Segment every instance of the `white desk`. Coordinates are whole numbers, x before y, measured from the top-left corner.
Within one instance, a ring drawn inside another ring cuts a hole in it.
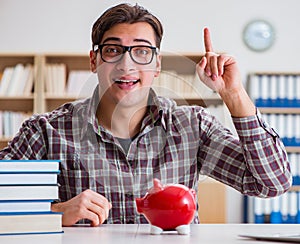
[[[160,235],[149,235],[150,225],[103,225],[99,227],[66,227],[63,234],[43,235],[31,235],[9,236],[0,236],[0,243],[7,244],[48,244],[52,243],[57,244],[98,244],[102,243],[117,244],[130,244],[134,243],[151,244],[157,244],[161,243],[168,244],[184,244],[189,243],[212,244],[233,244],[237,243],[242,244],[250,244],[271,243],[269,242],[257,241],[238,237],[239,234],[252,234],[281,233],[300,233],[300,225],[295,224],[275,225],[234,224],[201,224],[197,225],[191,225],[191,233],[188,235],[179,235],[174,232],[166,232]]]

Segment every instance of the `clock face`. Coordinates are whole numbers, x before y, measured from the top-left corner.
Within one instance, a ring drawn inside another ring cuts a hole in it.
[[[273,45],[275,38],[275,32],[271,24],[266,21],[262,20],[256,20],[247,24],[243,32],[243,40],[247,47],[254,51],[264,51],[268,49]]]

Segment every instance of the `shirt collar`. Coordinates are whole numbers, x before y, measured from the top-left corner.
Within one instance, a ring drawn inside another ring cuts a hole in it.
[[[151,87],[149,94],[148,102],[149,112],[147,116],[144,119],[142,123],[142,129],[149,125],[152,126],[156,125],[157,123],[161,123],[162,127],[166,130],[166,125],[165,116],[170,108],[171,108],[177,105],[173,100],[161,97],[157,95],[155,91]],[[99,125],[96,116],[97,108],[100,102],[99,95],[99,86],[98,84],[93,93],[92,97],[88,99],[88,103],[85,112],[80,114],[83,116],[82,123],[81,138],[86,134],[90,125],[93,129],[97,134]]]

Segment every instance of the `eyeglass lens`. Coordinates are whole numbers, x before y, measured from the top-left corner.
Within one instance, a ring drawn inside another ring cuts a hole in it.
[[[111,63],[117,62],[117,61],[121,60],[125,52],[128,51],[133,61],[139,64],[148,64],[152,62],[153,56],[155,51],[153,48],[146,46],[138,46],[126,47],[119,45],[102,45],[101,54],[103,61]]]

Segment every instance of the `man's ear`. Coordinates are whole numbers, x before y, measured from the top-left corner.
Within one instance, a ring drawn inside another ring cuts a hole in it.
[[[97,63],[97,59],[96,61],[97,57],[97,52],[94,52],[92,49],[90,52],[90,70],[94,73],[96,73]]]
[[[160,75],[161,69],[161,56],[162,55],[158,54],[156,60],[156,71],[154,75],[154,77],[158,77]]]

